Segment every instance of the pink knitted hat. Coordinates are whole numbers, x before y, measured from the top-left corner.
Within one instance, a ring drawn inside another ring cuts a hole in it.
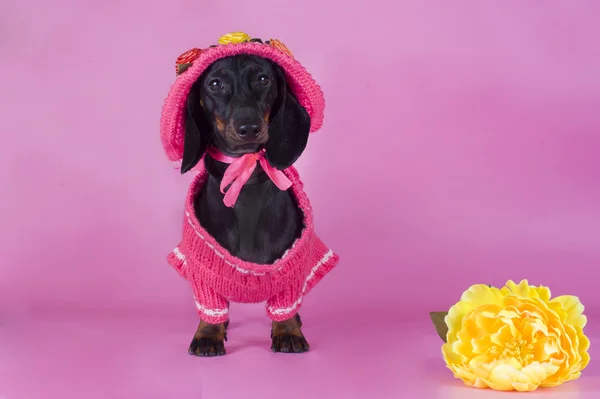
[[[194,48],[181,55],[176,62],[176,79],[170,90],[163,107],[161,119],[161,141],[168,158],[176,164],[181,162],[183,153],[186,99],[193,84],[210,65],[221,58],[242,54],[255,55],[271,60],[280,66],[286,75],[287,84],[299,102],[306,110],[311,120],[310,133],[316,132],[322,125],[324,116],[324,97],[320,87],[306,70],[293,56],[287,47],[279,40],[271,39],[263,43],[260,39],[253,38],[242,32],[233,32],[220,37],[217,44],[206,49]]]

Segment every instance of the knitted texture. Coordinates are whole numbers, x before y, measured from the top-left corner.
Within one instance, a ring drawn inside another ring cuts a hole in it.
[[[161,142],[168,158],[178,166],[181,161],[183,153],[186,99],[192,86],[207,68],[213,63],[221,58],[242,54],[255,55],[271,60],[280,66],[285,73],[287,84],[309,115],[311,121],[310,132],[316,132],[323,124],[325,102],[321,88],[306,70],[291,54],[280,41],[273,40],[271,44],[252,42],[222,44],[204,49],[194,49],[186,52],[193,55],[186,63],[186,69],[178,75],[167,96],[162,111],[160,126]]]
[[[304,296],[329,272],[336,266],[339,260],[338,255],[328,248],[315,234],[311,207],[296,169],[291,167],[283,172],[292,183],[291,189],[304,215],[304,228],[301,235],[279,260],[272,264],[264,265],[244,261],[232,255],[204,230],[195,215],[194,200],[207,179],[207,173],[203,165],[189,188],[185,206],[186,214],[184,218],[183,237],[179,244],[168,256],[168,261],[191,285],[199,314],[202,320],[213,324],[224,323],[228,318],[228,302],[249,303],[266,302],[268,316],[274,321],[282,321],[293,317],[301,306]]]

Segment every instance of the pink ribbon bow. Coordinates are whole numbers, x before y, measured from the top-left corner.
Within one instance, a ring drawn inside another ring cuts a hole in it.
[[[226,170],[222,179],[220,187],[221,192],[225,194],[223,202],[228,207],[233,207],[240,193],[242,188],[250,178],[256,167],[258,161],[265,172],[268,176],[279,189],[283,191],[291,187],[292,183],[283,172],[271,166],[266,159],[264,153],[264,149],[255,153],[245,154],[239,157],[231,157],[224,154],[215,148],[210,146],[207,151],[210,156],[217,161],[230,164]],[[231,183],[231,187],[225,193],[225,188]]]

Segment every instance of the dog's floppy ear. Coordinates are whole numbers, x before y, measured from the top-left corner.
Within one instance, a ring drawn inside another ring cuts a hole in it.
[[[295,163],[305,149],[307,144],[310,130],[310,117],[305,108],[301,106],[296,98],[289,89],[286,82],[284,74],[280,67],[275,64],[275,69],[277,76],[278,94],[269,123],[269,138],[265,146],[267,160],[274,167],[280,170],[285,169]]]
[[[206,150],[211,129],[211,125],[206,116],[200,102],[200,91],[197,84],[194,84],[191,89],[186,100],[185,125],[184,145],[182,162],[181,167],[181,173],[183,174],[187,172],[197,165]]]

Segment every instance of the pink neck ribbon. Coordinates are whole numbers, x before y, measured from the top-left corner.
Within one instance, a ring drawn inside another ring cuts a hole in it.
[[[249,179],[254,171],[258,161],[267,175],[280,190],[284,191],[291,187],[292,183],[283,172],[271,166],[266,159],[264,149],[258,152],[254,153],[245,154],[239,157],[235,157],[227,156],[217,149],[213,147],[208,147],[207,152],[211,157],[217,161],[229,164],[225,172],[220,185],[221,192],[225,194],[223,202],[228,207],[233,207],[240,193],[242,188]],[[225,188],[231,183],[231,187],[225,193]]]

